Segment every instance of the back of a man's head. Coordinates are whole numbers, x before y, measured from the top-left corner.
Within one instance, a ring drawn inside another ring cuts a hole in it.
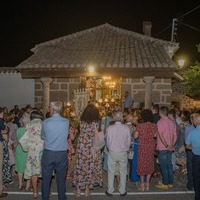
[[[123,113],[120,111],[116,111],[118,112],[115,112],[113,117],[114,121],[122,121],[123,119]]]
[[[60,113],[62,108],[62,102],[60,101],[54,101],[50,103],[50,106],[53,112],[58,113]]]
[[[169,107],[163,106],[160,108],[160,115],[163,116],[168,116],[169,109],[167,108]]]

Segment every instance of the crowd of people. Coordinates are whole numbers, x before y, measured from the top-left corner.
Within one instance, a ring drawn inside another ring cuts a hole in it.
[[[200,161],[200,137],[198,131],[198,126],[200,126],[200,111],[196,110],[186,110],[170,109],[165,106],[160,107],[158,104],[153,104],[151,109],[137,109],[133,108],[132,100],[129,97],[129,102],[123,110],[118,107],[112,110],[101,112],[91,103],[87,105],[78,121],[74,122],[70,116],[66,116],[62,112],[62,106],[61,102],[51,102],[49,113],[45,116],[41,109],[29,107],[19,109],[17,105],[10,111],[5,107],[0,109],[0,198],[6,197],[7,193],[3,192],[12,182],[13,178],[17,173],[18,179],[18,190],[33,191],[33,197],[38,198],[38,180],[42,179],[42,200],[48,200],[51,193],[51,181],[54,175],[56,179],[59,200],[66,200],[66,180],[71,181],[74,190],[74,194],[79,198],[83,190],[85,197],[88,197],[95,188],[103,186],[103,170],[107,175],[107,179],[108,187],[104,194],[111,197],[116,188],[122,197],[127,195],[126,186],[128,180],[135,183],[139,191],[149,191],[152,177],[161,177],[155,186],[160,189],[168,189],[174,187],[174,171],[177,170],[182,174],[187,174],[188,179],[186,186],[188,190],[195,190],[195,199],[200,199],[200,169],[199,165]],[[92,144],[96,131],[102,131],[105,136],[105,145],[102,149],[97,151]]]

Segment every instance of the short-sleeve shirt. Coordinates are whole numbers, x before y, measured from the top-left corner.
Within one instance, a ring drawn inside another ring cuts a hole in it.
[[[187,145],[191,145],[192,147],[192,152],[196,155],[200,155],[200,125],[198,126],[194,129],[194,130],[190,132],[186,138],[185,144],[186,143]]]
[[[176,124],[171,120],[167,117],[165,117],[167,116],[163,117],[159,120],[157,124],[158,128],[159,135],[160,134],[162,134],[165,140],[168,145],[172,145],[173,141],[174,134],[176,134]],[[158,136],[157,138],[157,150],[167,150],[167,149],[162,142]]]
[[[124,104],[125,109],[126,108],[130,108],[130,106],[131,106],[133,102],[133,98],[131,96],[127,96],[129,97],[126,97]]]

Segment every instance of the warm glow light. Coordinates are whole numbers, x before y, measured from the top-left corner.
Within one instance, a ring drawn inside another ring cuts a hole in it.
[[[67,105],[69,108],[71,106],[70,102],[68,102]]]
[[[109,103],[106,103],[105,107],[108,107],[106,108],[110,107]]]
[[[99,99],[99,103],[102,103],[104,101],[101,99]]]
[[[95,105],[98,109],[99,106],[97,102]]]
[[[108,102],[108,99],[103,100],[106,102]]]
[[[181,67],[183,67],[185,63],[185,60],[183,59],[179,59],[178,61],[178,65]]]
[[[116,101],[112,98],[111,101],[112,103]]]
[[[95,69],[93,66],[89,66],[88,68],[88,72],[91,73],[92,73],[96,70]]]

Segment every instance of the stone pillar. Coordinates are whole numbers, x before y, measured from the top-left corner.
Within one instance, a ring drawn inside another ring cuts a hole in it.
[[[52,79],[47,77],[42,77],[41,80],[43,86],[42,90],[43,88],[43,111],[45,115],[48,111],[48,107],[50,102],[49,103],[50,99],[50,84],[52,81]]]
[[[154,76],[147,76],[143,77],[143,79],[145,83],[145,109],[150,109],[152,104],[152,83],[155,78]]]

